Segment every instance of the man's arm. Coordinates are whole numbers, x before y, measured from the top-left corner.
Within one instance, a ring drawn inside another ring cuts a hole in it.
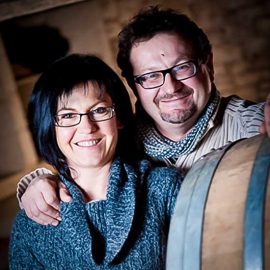
[[[44,175],[53,175],[53,174],[49,169],[43,168],[39,168],[22,177],[19,181],[17,185],[17,198],[21,209],[23,207],[21,203],[21,198],[24,193],[29,185],[36,177]]]
[[[28,217],[33,220],[40,224],[46,225],[49,224],[57,226],[60,220],[61,220],[59,211],[59,207],[60,203],[59,198],[67,203],[71,200],[71,196],[69,195],[67,190],[63,184],[59,182],[58,178],[54,175],[49,170],[41,168],[43,169],[38,169],[23,177],[20,181],[17,186],[17,197],[19,201],[20,207],[24,209]]]

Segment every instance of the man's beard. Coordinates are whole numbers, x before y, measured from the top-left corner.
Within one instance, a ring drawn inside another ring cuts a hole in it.
[[[169,112],[164,112],[160,111],[160,115],[163,121],[175,124],[183,123],[193,116],[195,114],[196,110],[196,106],[192,98],[185,106],[187,108],[181,109],[174,109]],[[187,96],[193,94],[193,90],[186,88],[187,89],[182,89],[182,90],[173,94],[167,94],[156,98],[155,103],[159,108],[158,104],[164,99],[183,98],[181,97]]]
[[[184,123],[194,115],[196,111],[196,107],[194,103],[192,102],[191,106],[187,109],[183,110],[175,110],[169,113],[161,112],[160,111],[160,115],[163,121],[175,124]]]

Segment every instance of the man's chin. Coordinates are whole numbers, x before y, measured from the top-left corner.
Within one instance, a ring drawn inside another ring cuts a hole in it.
[[[176,124],[181,124],[185,123],[192,118],[193,115],[194,117],[195,111],[187,110],[188,111],[181,112],[165,113],[161,113],[160,115],[162,120],[169,123]]]

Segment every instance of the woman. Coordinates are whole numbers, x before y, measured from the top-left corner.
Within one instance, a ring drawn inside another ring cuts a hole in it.
[[[56,169],[60,179],[67,187],[73,198],[70,203],[61,203],[61,216],[62,220],[58,226],[41,226],[28,218],[22,209],[15,220],[11,237],[9,257],[10,269],[142,269],[165,269],[165,254],[169,223],[180,186],[181,178],[176,170],[163,167],[153,168],[148,160],[139,160],[134,141],[134,121],[129,96],[119,77],[102,61],[94,56],[71,55],[54,63],[48,71],[44,72],[35,85],[29,105],[29,121],[31,130],[41,157]]]

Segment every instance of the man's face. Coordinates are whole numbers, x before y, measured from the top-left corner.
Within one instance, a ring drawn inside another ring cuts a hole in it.
[[[180,135],[184,135],[195,123],[197,118],[204,108],[209,98],[211,90],[211,82],[213,77],[212,62],[211,56],[205,64],[198,63],[197,70],[196,75],[184,80],[176,80],[170,74],[166,74],[164,84],[158,87],[151,89],[144,89],[141,85],[136,83],[139,98],[144,109],[153,119],[159,131],[165,136],[170,138],[169,129],[172,128],[181,127]],[[146,73],[167,69],[190,60],[199,60],[193,58],[191,46],[176,34],[159,33],[149,40],[137,43],[131,48],[130,60],[133,67],[133,72],[134,76],[142,75]]]

